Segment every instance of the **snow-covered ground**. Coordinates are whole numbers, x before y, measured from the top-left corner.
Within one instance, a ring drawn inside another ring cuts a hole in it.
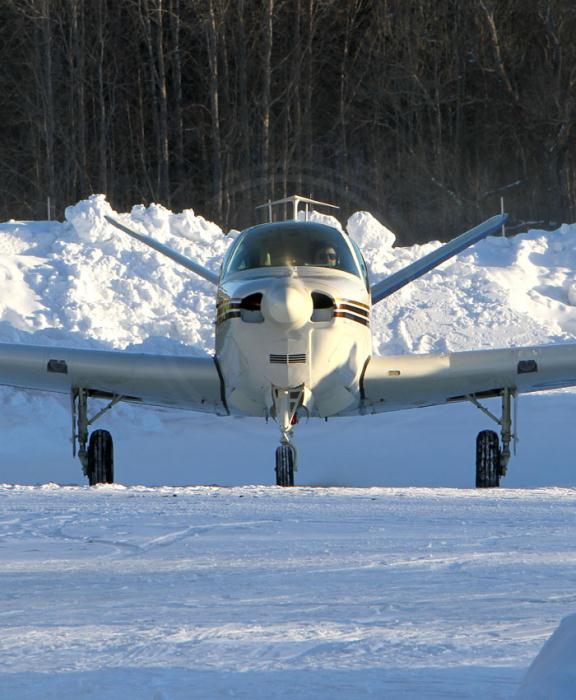
[[[576,393],[567,390],[520,398],[518,417],[520,443],[501,492],[469,492],[474,480],[474,437],[491,423],[470,404],[298,425],[301,488],[290,491],[248,484],[272,484],[277,427],[254,419],[230,419],[119,405],[99,423],[115,433],[116,478],[129,487],[30,486],[37,483],[82,484],[80,466],[71,456],[69,404],[65,398],[0,389],[0,482],[21,485],[0,487],[0,699],[75,698],[172,700],[178,698],[258,697],[513,698],[532,659],[563,618],[574,612],[576,469],[574,454]],[[212,352],[215,305],[211,286],[113,229],[102,218],[110,213],[216,271],[232,236],[190,211],[175,214],[155,205],[116,215],[101,195],[69,207],[65,222],[8,222],[0,225],[0,341],[189,354]],[[576,341],[576,225],[565,225],[555,232],[532,231],[509,239],[494,237],[482,242],[375,307],[372,322],[376,354],[457,350]],[[521,698],[576,698],[570,669],[576,668],[576,623],[569,617],[526,675]],[[345,226],[364,251],[374,280],[417,259],[439,244],[394,248],[394,235],[365,212],[356,213]]]
[[[231,697],[320,699],[391,698],[514,698],[529,662],[567,611],[574,610],[576,493],[574,489],[506,490],[491,493],[448,489],[347,489],[252,487],[219,488],[71,487],[19,487],[0,487],[1,586],[0,591],[0,696],[11,700],[96,698],[100,700],[181,700]],[[545,695],[565,699],[573,695]]]
[[[554,633],[543,647],[527,672],[518,694],[520,700],[546,700],[551,697],[557,700],[571,700],[576,695],[576,613],[564,618]]]

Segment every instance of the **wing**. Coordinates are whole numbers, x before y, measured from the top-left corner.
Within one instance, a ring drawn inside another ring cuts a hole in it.
[[[7,344],[0,344],[0,385],[62,393],[70,393],[71,389],[83,388],[93,396],[107,398],[115,397],[151,405],[190,409],[223,415],[228,413],[224,402],[219,370],[214,358],[202,357],[160,356],[128,353],[117,351],[100,351]]]
[[[503,214],[493,217],[455,238],[434,251],[372,286],[371,290],[372,304],[377,303],[450,258],[482,239],[499,230],[507,219],[507,215]]]
[[[361,384],[361,393],[364,412],[374,413],[441,404],[465,399],[471,396],[478,398],[500,395],[502,389],[507,388],[518,393],[534,392],[565,387],[576,386],[576,344],[557,345],[462,352],[444,354],[428,354],[371,358],[367,365]]]

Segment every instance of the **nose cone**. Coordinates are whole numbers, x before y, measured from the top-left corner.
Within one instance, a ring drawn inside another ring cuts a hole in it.
[[[306,289],[291,282],[282,281],[275,284],[263,294],[261,309],[265,319],[292,328],[299,328],[309,321],[313,311],[313,304],[311,296]]]

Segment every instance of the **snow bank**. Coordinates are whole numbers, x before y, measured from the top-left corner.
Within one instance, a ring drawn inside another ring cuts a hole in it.
[[[219,227],[188,210],[176,214],[159,205],[135,205],[129,213],[116,213],[102,195],[95,195],[66,209],[66,222],[12,222],[0,225],[0,341],[50,343],[169,352],[211,352],[213,345],[214,291],[209,284],[111,227],[103,218],[106,214],[163,242],[216,272],[231,239]],[[564,225],[556,232],[531,231],[511,239],[493,237],[474,246],[375,307],[373,325],[376,352],[424,352],[564,341],[576,338],[576,226]],[[363,251],[374,281],[399,269],[439,246],[438,242],[404,248],[394,247],[395,235],[367,212],[358,212],[350,217],[345,228]],[[339,226],[334,217],[312,213],[313,220]]]
[[[564,618],[559,626],[545,644],[531,665],[525,677],[518,695],[518,700],[573,700],[576,695],[576,613]]]
[[[298,212],[298,220],[302,221],[306,220],[333,227],[340,231],[344,230],[338,219],[334,216],[312,210],[307,214],[303,211]]]
[[[70,223],[80,239],[88,244],[92,244],[97,241],[110,241],[113,237],[113,233],[110,226],[104,217],[107,216],[114,216],[115,212],[107,201],[104,195],[92,195],[89,199],[74,206],[67,207],[65,214],[66,220]]]
[[[213,344],[212,316],[214,304],[212,287],[114,228],[106,222],[104,215],[113,216],[132,228],[145,232],[216,272],[229,241],[217,226],[188,210],[175,214],[158,205],[135,206],[129,214],[116,214],[103,195],[95,195],[66,209],[66,222],[14,222],[0,225],[0,335],[0,341],[134,349],[155,352],[211,352]]]
[[[396,236],[368,212],[360,211],[349,217],[346,228],[350,236],[358,245],[361,249],[364,257],[374,275],[385,273],[387,264],[394,255],[391,250],[396,240]]]

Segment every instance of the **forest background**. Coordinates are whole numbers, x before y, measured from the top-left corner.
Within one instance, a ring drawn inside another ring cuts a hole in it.
[[[258,220],[253,207],[268,199],[298,193],[341,205],[340,217],[365,208],[396,232],[401,245],[447,237],[499,211],[502,196],[514,227],[553,226],[576,219],[576,2],[565,0],[0,0],[0,219],[60,217],[67,206],[92,193],[105,193],[116,210],[154,201],[176,210],[189,207],[224,227],[240,228]]]

